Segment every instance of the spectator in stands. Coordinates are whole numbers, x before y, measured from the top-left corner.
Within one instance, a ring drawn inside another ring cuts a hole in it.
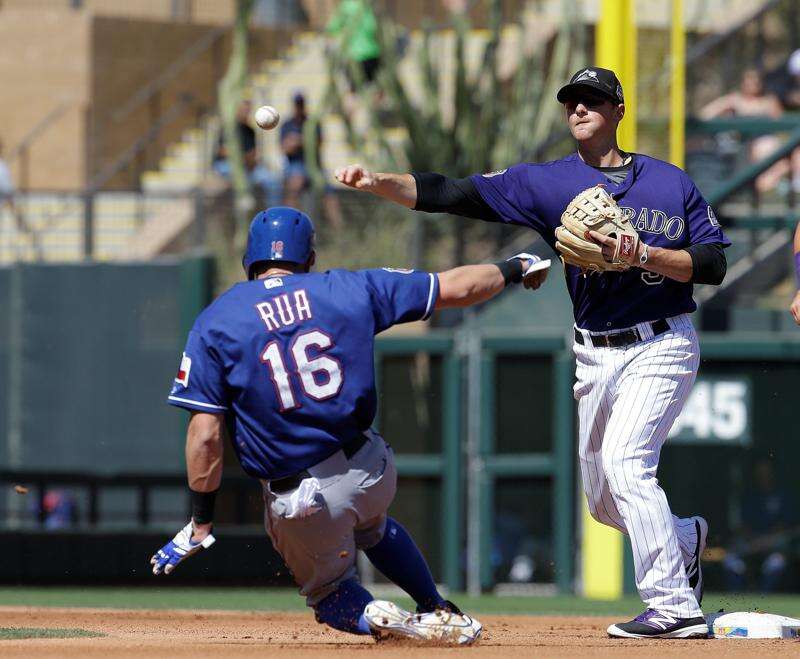
[[[250,100],[243,100],[238,108],[236,116],[238,137],[241,146],[244,163],[250,185],[260,188],[264,196],[264,202],[267,207],[276,206],[280,204],[281,187],[279,177],[267,169],[258,157],[257,145],[255,131],[249,124],[252,107]],[[215,172],[228,180],[231,175],[231,168],[225,143],[224,134],[221,133],[217,146],[212,165]]]
[[[37,235],[34,233],[17,206],[15,200],[16,191],[9,167],[3,157],[3,143],[0,139],[0,212],[7,207],[15,223],[17,230],[22,233],[30,234],[32,238],[32,244],[40,258],[41,256],[41,250]]]
[[[370,83],[374,80],[380,65],[381,48],[377,34],[378,22],[370,3],[365,0],[341,0],[327,27],[327,31],[337,40],[340,51],[354,65],[346,70],[352,92],[357,89],[364,83]]]
[[[69,528],[77,524],[79,516],[77,501],[72,493],[62,490],[46,490],[40,511],[38,498],[34,500],[31,506],[31,511],[36,519],[42,520],[45,529],[52,530]]]
[[[3,157],[3,144],[0,139],[0,210],[7,205],[14,214],[14,199],[15,189],[10,170]]]
[[[293,95],[293,113],[291,117],[282,123],[280,136],[281,146],[285,158],[284,177],[284,205],[300,208],[299,199],[300,194],[307,188],[310,182],[310,178],[306,163],[306,156],[304,142],[304,127],[308,118],[305,98],[302,93],[298,92]],[[318,125],[317,130],[317,158],[319,158],[322,142],[322,133]]]
[[[800,49],[796,49],[789,58],[787,64],[787,70],[790,80],[783,99],[784,108],[789,111],[800,111]]]
[[[743,74],[739,90],[723,96],[706,105],[700,112],[700,117],[705,120],[726,116],[778,118],[782,115],[783,110],[778,97],[765,91],[761,74],[756,69],[747,69]],[[775,188],[780,180],[789,172],[789,160],[782,160],[756,178],[756,188],[760,193]],[[755,162],[765,158],[780,146],[780,139],[774,135],[763,135],[752,140],[750,151],[750,159]]]
[[[284,176],[284,205],[296,208],[304,208],[299,196],[310,186],[311,178],[307,165],[304,134],[308,116],[305,97],[301,92],[296,92],[293,97],[293,115],[282,123],[280,135],[281,148],[285,157]],[[325,220],[335,227],[341,227],[344,223],[338,197],[333,188],[326,184],[322,192],[322,199]],[[321,168],[322,132],[319,123],[316,128],[316,153],[317,167]]]
[[[748,586],[748,577],[752,575],[757,581],[754,585],[762,592],[772,592],[778,589],[788,566],[788,553],[790,541],[789,528],[793,520],[791,509],[792,503],[785,490],[777,485],[771,459],[763,458],[755,462],[753,469],[751,485],[742,497],[741,506],[741,528],[737,530],[735,544],[725,557],[723,563],[730,591],[742,590]]]

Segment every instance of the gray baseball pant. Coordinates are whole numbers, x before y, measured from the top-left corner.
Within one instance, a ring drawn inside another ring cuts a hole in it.
[[[380,435],[368,429],[369,440],[349,461],[341,450],[306,471],[319,480],[321,488],[316,498],[322,509],[305,518],[286,518],[286,502],[294,490],[277,494],[270,491],[268,482],[263,483],[265,506],[265,525],[268,536],[291,572],[309,606],[313,606],[335,591],[341,582],[356,576],[356,549],[369,549],[381,541],[385,530],[387,510],[396,492],[397,475],[393,451]]]

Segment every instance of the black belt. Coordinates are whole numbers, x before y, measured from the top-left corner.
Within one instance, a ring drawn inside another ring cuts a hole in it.
[[[269,487],[272,492],[276,494],[281,494],[296,489],[305,478],[311,477],[311,475],[306,469],[293,475],[269,481]],[[360,450],[370,439],[366,434],[359,434],[357,437],[344,444],[340,449],[348,460]]]
[[[574,333],[575,337],[575,342],[581,345],[588,343],[594,347],[610,347],[617,348],[626,346],[640,341],[644,339],[637,328],[633,327],[623,331],[611,334],[599,334],[586,336],[576,328]],[[665,318],[649,323],[654,336],[660,335],[671,328]]]

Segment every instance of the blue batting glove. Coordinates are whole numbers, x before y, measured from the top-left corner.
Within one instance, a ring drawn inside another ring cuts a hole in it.
[[[156,552],[151,558],[150,562],[153,567],[152,570],[155,575],[171,573],[179,563],[200,550],[209,548],[215,541],[214,535],[210,534],[201,542],[193,542],[191,538],[193,533],[193,524],[191,520],[184,528],[179,531],[173,539]]]

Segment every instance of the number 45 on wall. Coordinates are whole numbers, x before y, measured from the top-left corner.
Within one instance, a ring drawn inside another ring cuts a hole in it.
[[[671,441],[676,443],[741,445],[746,446],[751,443],[751,382],[745,378],[733,380],[704,378],[697,381],[683,410],[673,426],[669,435]]]

